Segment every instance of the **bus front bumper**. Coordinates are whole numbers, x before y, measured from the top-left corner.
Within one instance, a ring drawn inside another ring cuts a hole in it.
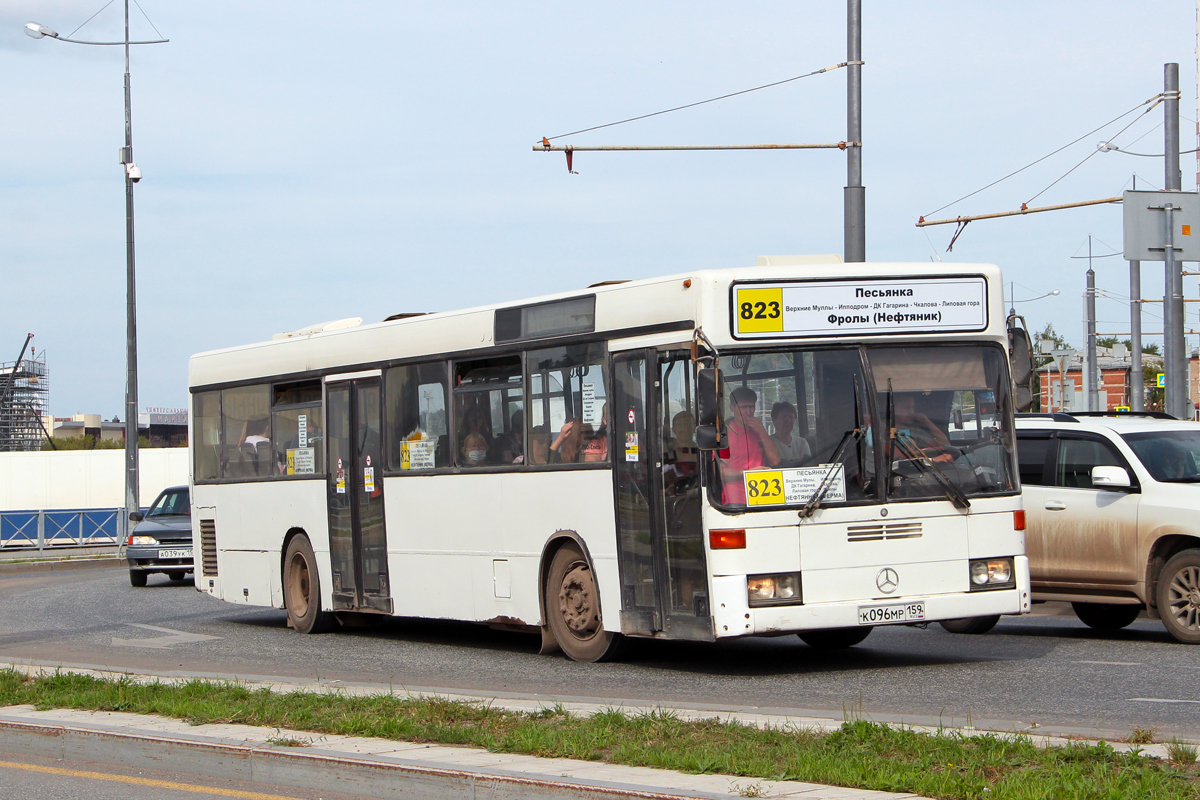
[[[749,607],[745,576],[722,576],[713,578],[713,618],[717,638],[753,635],[766,635],[822,629],[897,624],[920,624],[941,620],[998,615],[1016,615],[1029,613],[1031,606],[1029,563],[1027,557],[1014,557],[1015,588],[981,591],[866,598],[854,601]]]

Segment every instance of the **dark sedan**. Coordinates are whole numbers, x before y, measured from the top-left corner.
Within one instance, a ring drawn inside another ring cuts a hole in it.
[[[165,573],[173,581],[183,580],[186,573],[194,571],[189,487],[177,486],[163,490],[143,517],[139,512],[131,514],[131,519],[138,523],[129,536],[126,553],[130,571],[130,581],[133,587],[146,587],[148,575],[155,573]]]

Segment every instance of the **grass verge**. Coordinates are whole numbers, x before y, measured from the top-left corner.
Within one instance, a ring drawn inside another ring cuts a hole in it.
[[[499,710],[480,704],[393,695],[356,696],[307,692],[278,693],[229,683],[196,681],[180,684],[103,679],[67,673],[33,677],[8,669],[0,671],[0,705],[32,704],[40,708],[67,708],[158,714],[199,723],[235,723],[329,734],[484,747],[492,751],[590,760],[701,773],[719,773],[753,780],[795,780],[947,798],[1035,800],[1200,798],[1200,779],[1196,766],[1116,753],[1105,742],[1039,749],[1028,738],[989,735],[965,737],[952,732],[935,735],[895,729],[863,720],[851,720],[832,733],[772,728],[766,730],[730,721],[685,721],[668,712],[632,715],[612,710],[585,717],[569,714],[559,707],[530,714]]]

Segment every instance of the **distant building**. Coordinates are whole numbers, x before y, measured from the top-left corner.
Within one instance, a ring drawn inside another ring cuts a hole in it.
[[[28,350],[19,362],[0,363],[0,451],[39,451],[43,437],[41,421],[46,414],[49,386],[49,376],[46,364],[45,351],[38,351],[30,338]]]
[[[140,414],[138,423],[139,437],[146,436],[153,447],[178,447],[187,445],[188,413],[186,409],[156,409]],[[61,437],[89,436],[98,441],[119,441],[125,439],[125,422],[105,421],[99,414],[77,414],[72,417],[53,418],[53,436]]]
[[[1081,411],[1087,409],[1087,398],[1083,383],[1083,354],[1079,353],[1073,358],[1065,360],[1062,366],[1064,375],[1060,375],[1058,359],[1054,359],[1038,368],[1039,382],[1038,403],[1041,411]],[[1101,376],[1099,395],[1100,410],[1113,410],[1119,407],[1131,407],[1133,390],[1145,391],[1144,401],[1146,410],[1156,410],[1149,391],[1154,384],[1145,385],[1142,376],[1132,376],[1132,360],[1128,353],[1116,358],[1110,348],[1098,348],[1097,366]],[[1158,372],[1162,370],[1162,357],[1150,354],[1142,354],[1143,367],[1154,366]],[[1193,390],[1193,397],[1200,396]]]

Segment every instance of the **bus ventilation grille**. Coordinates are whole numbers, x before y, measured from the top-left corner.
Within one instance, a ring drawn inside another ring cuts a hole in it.
[[[922,537],[922,522],[897,522],[895,523],[876,523],[861,525],[848,526],[847,533],[848,541],[871,541],[916,538]]]
[[[215,520],[205,520],[200,520],[201,545],[203,574],[208,577],[217,577],[217,556],[215,536]]]

